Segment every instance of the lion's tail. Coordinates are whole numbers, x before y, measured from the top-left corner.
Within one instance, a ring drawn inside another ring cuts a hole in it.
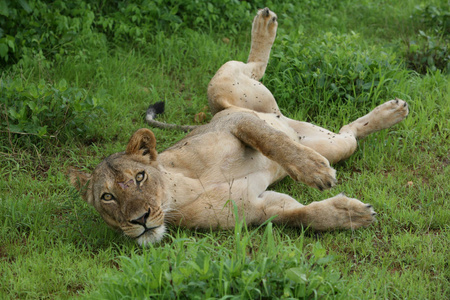
[[[199,126],[189,125],[183,125],[171,124],[162,122],[155,120],[156,116],[160,114],[164,113],[165,107],[165,102],[161,101],[150,105],[147,110],[146,114],[145,119],[148,124],[153,127],[165,129],[171,129],[180,130],[186,132],[190,131],[194,129]]]

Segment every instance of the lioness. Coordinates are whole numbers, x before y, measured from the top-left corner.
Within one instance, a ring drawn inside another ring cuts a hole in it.
[[[271,92],[259,81],[265,72],[277,28],[277,15],[267,8],[259,10],[253,21],[251,48],[247,63],[231,61],[223,65],[211,80],[208,87],[208,98],[213,117],[210,123],[196,128],[183,139],[158,155],[155,148],[157,139],[149,129],[140,129],[133,134],[124,152],[113,154],[102,161],[90,175],[80,172],[71,173],[71,181],[81,191],[82,197],[98,211],[108,225],[122,231],[141,245],[159,241],[163,237],[167,223],[193,228],[230,228],[236,224],[232,206],[237,205],[239,218],[244,218],[248,225],[261,224],[273,216],[273,223],[310,227],[316,230],[345,229],[354,229],[371,224],[376,214],[370,205],[341,194],[331,198],[304,206],[288,195],[267,190],[270,185],[288,175],[294,179],[321,190],[331,188],[335,183],[335,171],[329,165],[347,158],[356,150],[358,138],[362,138],[373,132],[389,127],[403,120],[409,114],[406,102],[398,99],[389,101],[375,108],[372,112],[341,128],[338,134],[311,124],[290,119],[282,115]]]

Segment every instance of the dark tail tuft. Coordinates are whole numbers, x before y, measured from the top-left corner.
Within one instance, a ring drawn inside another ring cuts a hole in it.
[[[161,101],[150,105],[147,110],[146,115],[146,120],[151,120],[155,119],[157,115],[164,113],[165,107],[165,102]]]
[[[180,125],[170,124],[162,122],[155,120],[156,116],[160,114],[164,113],[165,108],[165,104],[162,100],[161,102],[157,102],[149,106],[146,113],[145,120],[150,126],[158,128],[166,129],[170,129],[181,130],[187,132],[192,130],[196,128],[198,126],[186,125]]]

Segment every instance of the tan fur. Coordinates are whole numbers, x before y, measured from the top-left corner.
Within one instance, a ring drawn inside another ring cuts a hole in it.
[[[124,152],[111,155],[98,165],[92,175],[76,172],[71,175],[71,182],[82,191],[83,198],[94,207],[111,227],[119,229],[142,244],[158,241],[163,237],[166,222],[191,228],[229,228],[235,226],[234,204],[238,209],[238,217],[243,218],[250,225],[258,225],[275,216],[272,222],[294,226],[308,226],[317,230],[328,230],[340,228],[354,229],[371,224],[375,215],[372,206],[340,194],[332,198],[304,206],[288,195],[266,190],[270,185],[288,175],[294,179],[320,189],[326,189],[335,185],[335,172],[328,162],[337,162],[350,156],[356,149],[356,139],[400,122],[408,113],[408,107],[404,101],[397,99],[386,102],[367,115],[343,127],[338,134],[308,123],[290,119],[282,115],[273,96],[267,88],[258,81],[264,75],[277,27],[277,16],[266,7],[259,11],[253,21],[251,51],[247,63],[232,61],[222,66],[212,79],[208,87],[208,99],[214,116],[210,123],[197,128],[176,144],[158,155],[156,151],[156,139],[149,129],[139,129],[131,138]]]

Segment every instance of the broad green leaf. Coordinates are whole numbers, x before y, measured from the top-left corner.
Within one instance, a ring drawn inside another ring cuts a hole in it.
[[[9,11],[8,4],[7,2],[3,0],[4,1],[0,1],[0,15],[2,15],[6,17],[10,16],[9,15]],[[1,34],[0,36],[1,38]]]
[[[0,46],[0,56],[3,58],[7,57],[8,50],[8,46],[4,43],[1,43]]]
[[[334,260],[334,257],[332,255],[328,255],[324,257],[317,260],[316,263],[320,265],[326,264]]]
[[[303,272],[301,268],[291,268],[286,271],[286,275],[288,279],[292,280],[294,282],[298,283],[303,284],[307,282],[307,278],[305,273]]]
[[[60,91],[64,91],[67,90],[67,81],[65,79],[61,79],[58,84],[58,87],[57,87]]]
[[[28,5],[27,1],[23,0],[18,0],[19,3],[22,7],[27,13],[31,13],[32,11],[31,7]]]

